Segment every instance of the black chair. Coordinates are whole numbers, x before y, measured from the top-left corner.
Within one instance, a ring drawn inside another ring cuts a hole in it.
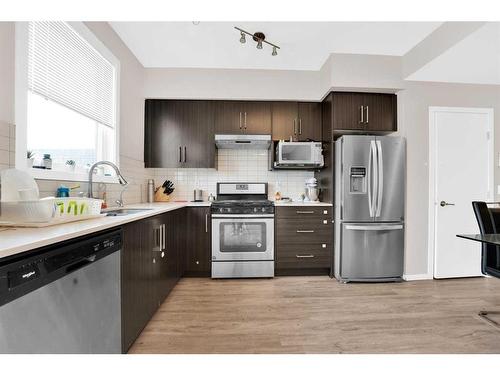
[[[481,234],[495,234],[500,233],[500,209],[489,209],[486,202],[473,201],[472,204],[473,208],[479,227]],[[482,244],[482,274],[489,275],[500,278],[500,249],[498,246],[487,244]]]
[[[485,202],[475,201],[471,203],[478,223],[481,235],[488,234],[496,234],[500,232],[500,210],[490,210]],[[498,246],[483,243],[482,246],[481,268],[483,274],[495,277],[500,278],[500,247]],[[480,311],[479,316],[500,329],[500,324],[488,316],[491,315],[500,315],[500,311]]]

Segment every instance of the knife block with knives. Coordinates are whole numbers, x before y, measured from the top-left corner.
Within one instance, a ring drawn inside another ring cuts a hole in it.
[[[170,200],[170,196],[173,192],[175,190],[174,185],[170,180],[166,180],[161,186],[155,189],[155,193],[154,198],[155,202],[169,202]]]

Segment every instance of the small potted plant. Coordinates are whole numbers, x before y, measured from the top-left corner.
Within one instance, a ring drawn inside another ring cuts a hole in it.
[[[74,172],[76,167],[76,163],[75,161],[70,159],[66,161],[66,165],[72,173],[73,172]]]
[[[32,168],[34,163],[34,157],[35,153],[31,150],[27,150],[27,165],[28,169]]]

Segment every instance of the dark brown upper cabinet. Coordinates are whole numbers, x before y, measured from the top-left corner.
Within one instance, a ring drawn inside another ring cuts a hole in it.
[[[321,141],[321,132],[322,128],[321,121],[321,103],[317,102],[298,102],[298,116],[299,121],[298,126],[298,139],[301,141],[310,139],[316,141]]]
[[[393,94],[371,94],[365,96],[365,122],[369,131],[374,131],[391,132],[397,130],[397,96]]]
[[[305,102],[273,102],[272,107],[272,137],[274,141],[291,139],[301,141],[311,139],[317,141],[321,141],[321,103]]]
[[[214,132],[215,106],[213,101],[195,100],[167,100],[147,99],[145,105],[145,141],[144,154],[146,167],[151,168],[173,167],[182,168],[215,168],[215,157]]]
[[[397,97],[393,94],[367,93],[335,92],[328,95],[323,102],[323,115],[325,120],[325,114],[330,117],[330,128],[333,134],[354,133],[383,133],[392,132],[397,130]]]
[[[215,134],[271,134],[271,102],[233,101],[217,101],[215,105]]]

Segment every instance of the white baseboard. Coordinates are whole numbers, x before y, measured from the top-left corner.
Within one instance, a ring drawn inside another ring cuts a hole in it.
[[[403,277],[404,280],[407,281],[426,280],[432,280],[433,278],[433,276],[428,274],[416,274],[410,275],[404,274]]]

